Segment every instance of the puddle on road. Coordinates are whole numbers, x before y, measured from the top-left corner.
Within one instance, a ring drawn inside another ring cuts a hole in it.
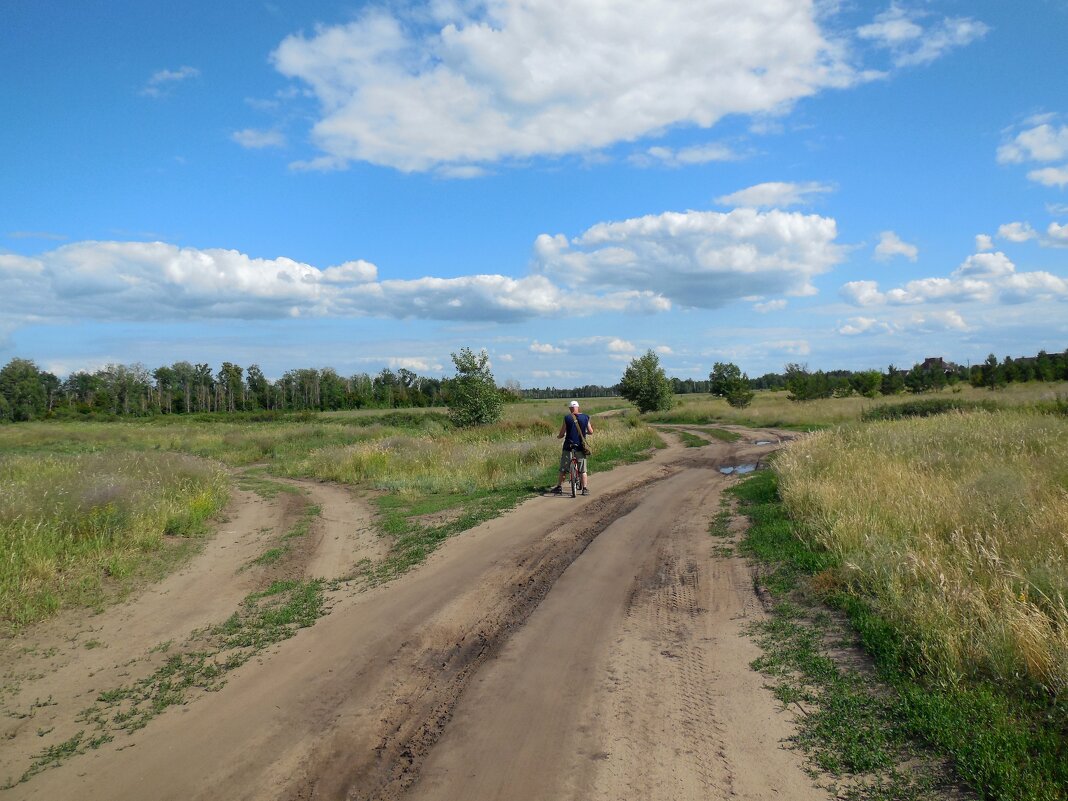
[[[761,446],[774,444],[774,442],[770,440],[759,440],[754,443],[754,444],[758,446]]]
[[[725,475],[741,475],[754,472],[757,468],[757,464],[742,464],[742,465],[722,467],[718,470]]]

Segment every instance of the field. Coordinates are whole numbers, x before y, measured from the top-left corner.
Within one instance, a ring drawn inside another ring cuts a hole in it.
[[[457,430],[436,410],[243,418],[197,417],[114,422],[41,422],[0,427],[0,609],[10,645],[3,654],[9,781],[59,795],[82,781],[77,755],[101,748],[85,797],[137,798],[141,768],[194,794],[207,786],[182,767],[224,754],[262,777],[267,762],[285,771],[287,789],[373,797],[456,798],[480,794],[445,779],[477,763],[491,781],[514,781],[492,765],[521,764],[620,798],[639,784],[645,797],[682,797],[731,785],[741,794],[817,799],[795,756],[774,744],[790,736],[789,705],[812,721],[821,702],[860,707],[881,696],[909,699],[868,728],[890,745],[880,758],[889,778],[855,780],[849,798],[938,798],[948,785],[900,779],[898,738],[908,728],[941,747],[972,787],[991,799],[1061,799],[1068,670],[1068,418],[1062,412],[1067,385],[1034,384],[994,393],[966,388],[933,397],[996,406],[923,417],[867,421],[873,409],[905,409],[916,397],[789,402],[783,393],[759,393],[748,410],[705,396],[683,396],[671,412],[640,416],[614,398],[583,404],[594,415],[592,498],[537,498],[555,480],[563,400],[514,403],[493,427]],[[770,618],[761,641],[770,652],[757,659],[745,623],[763,620],[753,578],[783,593],[771,572],[755,573],[741,556],[728,467],[771,465],[782,501],[770,560],[798,558],[813,573],[801,595],[864,613],[861,639],[919,689],[868,692],[827,675],[826,628],[805,634],[797,610]],[[813,775],[866,770],[853,713],[838,709],[840,742],[819,747]],[[237,773],[215,776],[212,788],[270,798],[276,790]],[[168,723],[174,739],[155,737],[153,719],[180,704],[187,712]],[[528,797],[561,797],[561,786],[532,779],[521,786]],[[575,766],[574,753],[631,755],[625,760]],[[823,678],[819,694],[796,682],[808,665]],[[52,617],[63,636],[45,639],[34,624]],[[243,747],[245,724],[262,733],[255,747]],[[771,696],[751,664],[780,682]],[[265,692],[286,712],[262,710]],[[983,719],[984,737],[969,734],[973,719]],[[78,618],[86,605],[100,616]]]
[[[380,509],[380,525],[398,547],[390,573],[417,562],[444,537],[495,514],[553,480],[559,445],[555,437],[563,403],[538,402],[511,406],[505,419],[494,427],[465,431],[453,430],[440,412],[340,413],[297,419],[231,421],[217,418],[160,418],[149,421],[32,423],[0,427],[0,539],[7,557],[0,569],[0,621],[13,630],[71,604],[97,605],[149,574],[156,575],[189,549],[176,547],[206,532],[203,522],[222,509],[235,476],[253,466],[270,475],[334,481],[373,492]],[[603,469],[635,458],[658,442],[656,434],[632,417],[608,417],[597,421],[598,462]]]
[[[750,407],[739,409],[731,408],[724,399],[706,395],[677,395],[677,405],[669,411],[647,415],[649,422],[697,424],[712,422],[721,422],[744,425],[790,427],[808,429],[838,425],[859,420],[864,413],[885,406],[901,405],[919,399],[948,399],[976,403],[992,403],[1011,408],[1068,398],[1068,382],[1050,383],[1033,382],[1025,384],[1014,384],[995,392],[960,384],[942,391],[919,395],[901,395],[871,399],[859,396],[802,402],[789,401],[787,391],[767,391],[757,392]]]

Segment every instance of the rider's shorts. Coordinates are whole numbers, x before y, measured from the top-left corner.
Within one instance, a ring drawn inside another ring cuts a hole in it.
[[[562,453],[560,464],[560,473],[566,473],[570,471],[571,451],[565,449]],[[576,456],[578,460],[579,468],[580,473],[587,473],[587,461],[586,457],[581,450],[576,450]]]

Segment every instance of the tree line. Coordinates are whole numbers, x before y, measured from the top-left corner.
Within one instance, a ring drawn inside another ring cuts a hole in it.
[[[25,359],[15,358],[0,370],[0,421],[22,421],[50,417],[105,416],[139,416],[202,413],[333,411],[367,408],[400,408],[446,406],[450,380],[421,376],[408,369],[384,369],[374,377],[364,372],[344,377],[331,368],[310,368],[290,370],[272,382],[255,363],[245,368],[227,361],[215,372],[208,364],[180,362],[150,370],[143,365],[110,364],[96,371],[78,371],[62,380]]]
[[[183,361],[151,370],[142,365],[111,364],[92,372],[79,370],[62,380],[29,360],[14,358],[0,369],[0,422],[33,420],[46,417],[123,416],[270,411],[287,412],[448,406],[456,378],[429,378],[404,368],[344,377],[331,368],[291,369],[272,382],[255,363],[245,368],[227,361],[215,372],[208,364]],[[790,399],[806,400],[855,394],[871,397],[906,392],[921,393],[964,382],[994,389],[1016,382],[1068,380],[1068,350],[1062,353],[1039,352],[1036,356],[998,359],[993,353],[980,365],[962,366],[931,358],[906,370],[889,365],[886,371],[810,371],[803,364],[788,364],[783,371],[751,379],[732,363],[716,363],[707,380],[666,378],[654,388],[657,394],[713,393],[744,406],[755,389],[788,390]],[[521,389],[514,380],[497,390],[503,403],[528,397],[543,398],[627,396],[633,392],[633,380],[607,386],[590,384],[569,388]],[[645,355],[644,369],[664,372]],[[485,365],[466,364],[464,369],[486,369]],[[477,358],[463,349],[461,358]]]

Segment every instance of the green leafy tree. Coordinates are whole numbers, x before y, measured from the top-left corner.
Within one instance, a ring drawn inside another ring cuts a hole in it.
[[[0,394],[6,401],[5,419],[17,421],[26,421],[43,417],[47,407],[47,392],[41,378],[41,374],[33,362],[25,359],[14,358],[0,370]]]
[[[851,387],[856,393],[865,397],[873,398],[877,396],[881,389],[883,378],[882,374],[878,371],[874,370],[856,372],[848,379]]]
[[[620,394],[626,399],[634,403],[640,412],[656,411],[669,409],[674,401],[671,384],[659,362],[659,358],[651,349],[646,354],[631,361],[624,374],[620,384]]]
[[[725,397],[731,388],[735,386],[737,381],[741,378],[742,374],[739,367],[732,363],[716,362],[709,376],[710,383],[709,392],[716,396]]]
[[[750,382],[747,374],[742,373],[738,378],[733,379],[728,383],[724,394],[729,405],[735,408],[744,408],[749,406],[755,396],[755,392],[750,387]]]
[[[449,405],[450,417],[455,425],[462,427],[491,424],[499,420],[503,412],[503,402],[489,365],[489,357],[485,350],[476,355],[470,348],[464,347],[457,353],[452,353],[451,357],[456,369],[456,376],[450,380]]]

